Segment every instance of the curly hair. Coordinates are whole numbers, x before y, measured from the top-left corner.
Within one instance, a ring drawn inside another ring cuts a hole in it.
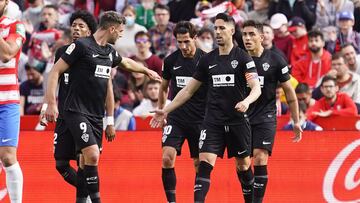
[[[89,12],[85,10],[78,10],[71,15],[70,20],[70,25],[77,19],[81,19],[86,23],[89,28],[91,32],[91,34],[94,34],[96,32],[97,26],[97,22],[94,16]]]

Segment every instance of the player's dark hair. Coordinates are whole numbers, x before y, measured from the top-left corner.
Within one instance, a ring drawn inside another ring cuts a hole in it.
[[[156,4],[153,9],[154,14],[155,14],[155,10],[158,9],[163,10],[167,10],[168,13],[170,13],[170,8],[166,5],[160,4]]]
[[[110,26],[117,25],[125,24],[125,18],[118,13],[114,11],[106,11],[101,15],[99,23],[99,27],[103,29],[108,29]]]
[[[142,31],[140,31],[136,33],[134,37],[135,42],[137,38],[141,36],[147,36],[150,41],[150,36],[148,32]]]
[[[91,34],[94,34],[96,31],[97,27],[97,23],[95,17],[89,12],[85,10],[78,10],[73,13],[70,18],[70,26],[71,26],[73,22],[77,19],[81,19],[82,20],[86,23],[89,28],[91,32]]]
[[[308,93],[310,90],[309,85],[306,83],[300,83],[296,86],[295,91],[296,94]]]
[[[173,35],[174,35],[176,39],[178,33],[179,34],[184,34],[189,33],[190,37],[193,38],[196,36],[197,32],[196,28],[193,24],[188,21],[181,21],[177,23],[173,31]]]
[[[328,75],[325,75],[322,80],[320,86],[323,86],[323,82],[324,83],[328,81],[333,81],[336,86],[337,83],[336,78],[333,77]]]
[[[215,20],[219,20],[220,19],[227,23],[229,23],[233,25],[235,28],[236,26],[234,25],[236,25],[235,21],[232,16],[229,15],[225,13],[220,13],[216,15]]]
[[[308,38],[317,38],[319,35],[322,40],[323,41],[324,41],[324,37],[323,33],[319,30],[315,30],[317,29],[313,30],[312,30],[308,32]]]
[[[261,33],[263,33],[263,23],[257,22],[259,21],[252,20],[248,20],[244,22],[242,27],[244,28],[247,27],[253,27],[259,31]]]
[[[333,54],[331,60],[334,61],[332,60],[337,60],[341,58],[343,58],[343,54],[341,52],[337,52]]]

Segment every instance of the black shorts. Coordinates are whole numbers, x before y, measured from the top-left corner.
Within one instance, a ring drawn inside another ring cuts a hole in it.
[[[75,145],[75,149],[77,153],[80,153],[82,149],[92,145],[97,144],[101,152],[102,149],[102,138],[103,126],[103,122],[102,118],[98,118],[84,115],[78,113],[66,111],[64,114],[64,119],[67,126],[70,131],[74,141]]]
[[[235,125],[217,125],[204,122],[203,125],[199,140],[199,149],[200,153],[208,152],[216,154],[222,158],[224,154],[225,147],[227,148],[228,158],[235,157],[244,158],[250,155],[251,151],[250,140],[250,136],[251,134],[249,122],[245,120],[243,124]]]
[[[252,135],[252,149],[264,149],[268,151],[270,156],[271,155],[273,146],[274,144],[274,140],[276,132],[276,123],[272,122],[270,123],[264,123],[251,125]]]
[[[173,120],[169,120],[167,124],[163,129],[162,143],[162,147],[166,146],[170,146],[175,148],[178,156],[181,155],[181,148],[186,138],[187,140],[190,151],[191,158],[198,158],[199,156],[199,151],[198,146],[201,127],[201,124],[193,124],[183,123]]]
[[[55,160],[75,160],[77,159],[77,155],[76,153],[74,140],[69,129],[67,127],[64,120],[62,119],[58,119],[56,123],[56,125],[54,135],[54,156]]]

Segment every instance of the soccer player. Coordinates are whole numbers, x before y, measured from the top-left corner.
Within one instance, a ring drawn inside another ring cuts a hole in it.
[[[176,156],[180,156],[182,146],[186,138],[188,142],[191,157],[194,161],[195,172],[197,173],[199,162],[198,142],[200,133],[200,126],[205,114],[206,90],[204,85],[201,85],[200,89],[182,106],[175,111],[169,114],[167,123],[163,130],[162,145],[162,179],[164,188],[168,202],[176,202],[176,196],[175,191],[176,187],[175,162]],[[168,88],[170,83],[172,100],[180,90],[186,86],[196,69],[199,59],[206,53],[196,47],[195,43],[197,31],[194,25],[187,21],[182,21],[177,23],[173,32],[178,44],[179,49],[164,59],[163,77],[161,87],[159,93],[158,109],[164,108],[166,100],[168,97]]]
[[[3,15],[8,5],[9,0],[0,0],[0,28],[1,32],[0,43],[0,119],[0,159],[5,167],[6,177],[6,184],[11,203],[21,203],[22,201],[23,175],[19,164],[17,160],[17,150],[19,134],[20,120],[20,101],[18,78],[17,74],[19,58],[22,46],[25,41],[25,28],[23,24],[16,20],[11,19]]]
[[[105,102],[109,86],[112,87],[110,76],[111,68],[120,65],[126,70],[144,73],[153,79],[160,80],[160,78],[155,72],[150,70],[128,58],[123,58],[108,44],[114,44],[117,39],[121,37],[125,22],[125,19],[117,13],[112,11],[107,11],[100,17],[99,27],[92,36],[78,39],[67,48],[65,52],[50,71],[45,101],[49,102],[45,115],[47,121],[52,122],[56,121],[58,114],[55,95],[57,83],[60,75],[69,69],[71,82],[64,105],[63,118],[66,126],[74,139],[76,152],[81,152],[84,158],[84,167],[83,172],[87,190],[92,202],[96,203],[100,202],[98,167],[99,156],[102,146],[102,117],[104,116]],[[107,125],[114,125],[113,117],[107,117]],[[107,138],[113,140],[115,131]],[[86,200],[86,195],[82,200]]]
[[[252,57],[256,66],[262,91],[262,93],[258,100],[251,105],[247,114],[248,114],[252,132],[252,152],[254,163],[254,183],[253,188],[254,198],[252,202],[250,194],[249,199],[245,202],[251,202],[257,203],[262,202],[264,195],[268,178],[267,168],[268,156],[271,155],[276,129],[276,89],[279,82],[285,93],[293,121],[294,121],[294,134],[293,141],[296,142],[300,141],[302,133],[301,127],[299,121],[299,115],[297,99],[295,92],[291,85],[289,71],[286,61],[281,56],[270,50],[264,49],[262,45],[263,35],[263,24],[251,20],[244,22],[242,33],[245,48]]]
[[[252,176],[252,171],[250,165],[250,126],[244,113],[250,104],[254,102],[261,94],[260,86],[254,62],[250,56],[245,51],[234,45],[232,37],[235,32],[235,23],[232,17],[224,13],[220,13],[215,18],[215,31],[217,43],[219,47],[201,58],[192,79],[189,82],[176,96],[173,101],[162,110],[156,110],[154,117],[151,121],[151,126],[156,127],[162,125],[168,113],[173,111],[190,99],[203,83],[207,85],[207,100],[204,119],[199,140],[199,158],[200,162],[194,190],[194,199],[196,203],[204,202],[205,198],[210,186],[210,174],[215,164],[217,156],[222,157],[226,146],[228,151],[228,158],[235,157],[237,173],[242,185],[249,190],[251,186]],[[247,94],[247,84],[251,87],[251,92]]]

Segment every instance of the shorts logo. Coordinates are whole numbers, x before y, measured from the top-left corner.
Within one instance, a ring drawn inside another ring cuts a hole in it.
[[[282,68],[281,72],[282,70],[282,74],[288,73],[289,71],[289,70],[288,66],[284,66],[286,67]]]
[[[264,63],[263,65],[262,63],[263,70],[266,71],[270,68],[270,65],[268,63]]]
[[[69,83],[69,73],[64,73],[64,83],[67,84]]]
[[[200,136],[199,139],[199,149],[201,149],[204,143],[204,141],[206,138],[206,128],[205,130],[201,130]]]
[[[236,60],[232,60],[234,61],[231,61],[232,68],[234,68],[235,69],[238,65],[238,61]]]
[[[69,55],[72,53],[76,46],[75,43],[73,43],[70,45],[69,46],[66,50],[65,53]]]
[[[263,141],[262,144],[265,145],[270,145],[272,143],[270,142]]]
[[[83,133],[81,137],[84,141],[85,142],[87,143],[89,140],[89,134],[85,133]]]
[[[166,143],[165,142],[167,138],[167,135],[163,135],[162,138],[162,143]]]

